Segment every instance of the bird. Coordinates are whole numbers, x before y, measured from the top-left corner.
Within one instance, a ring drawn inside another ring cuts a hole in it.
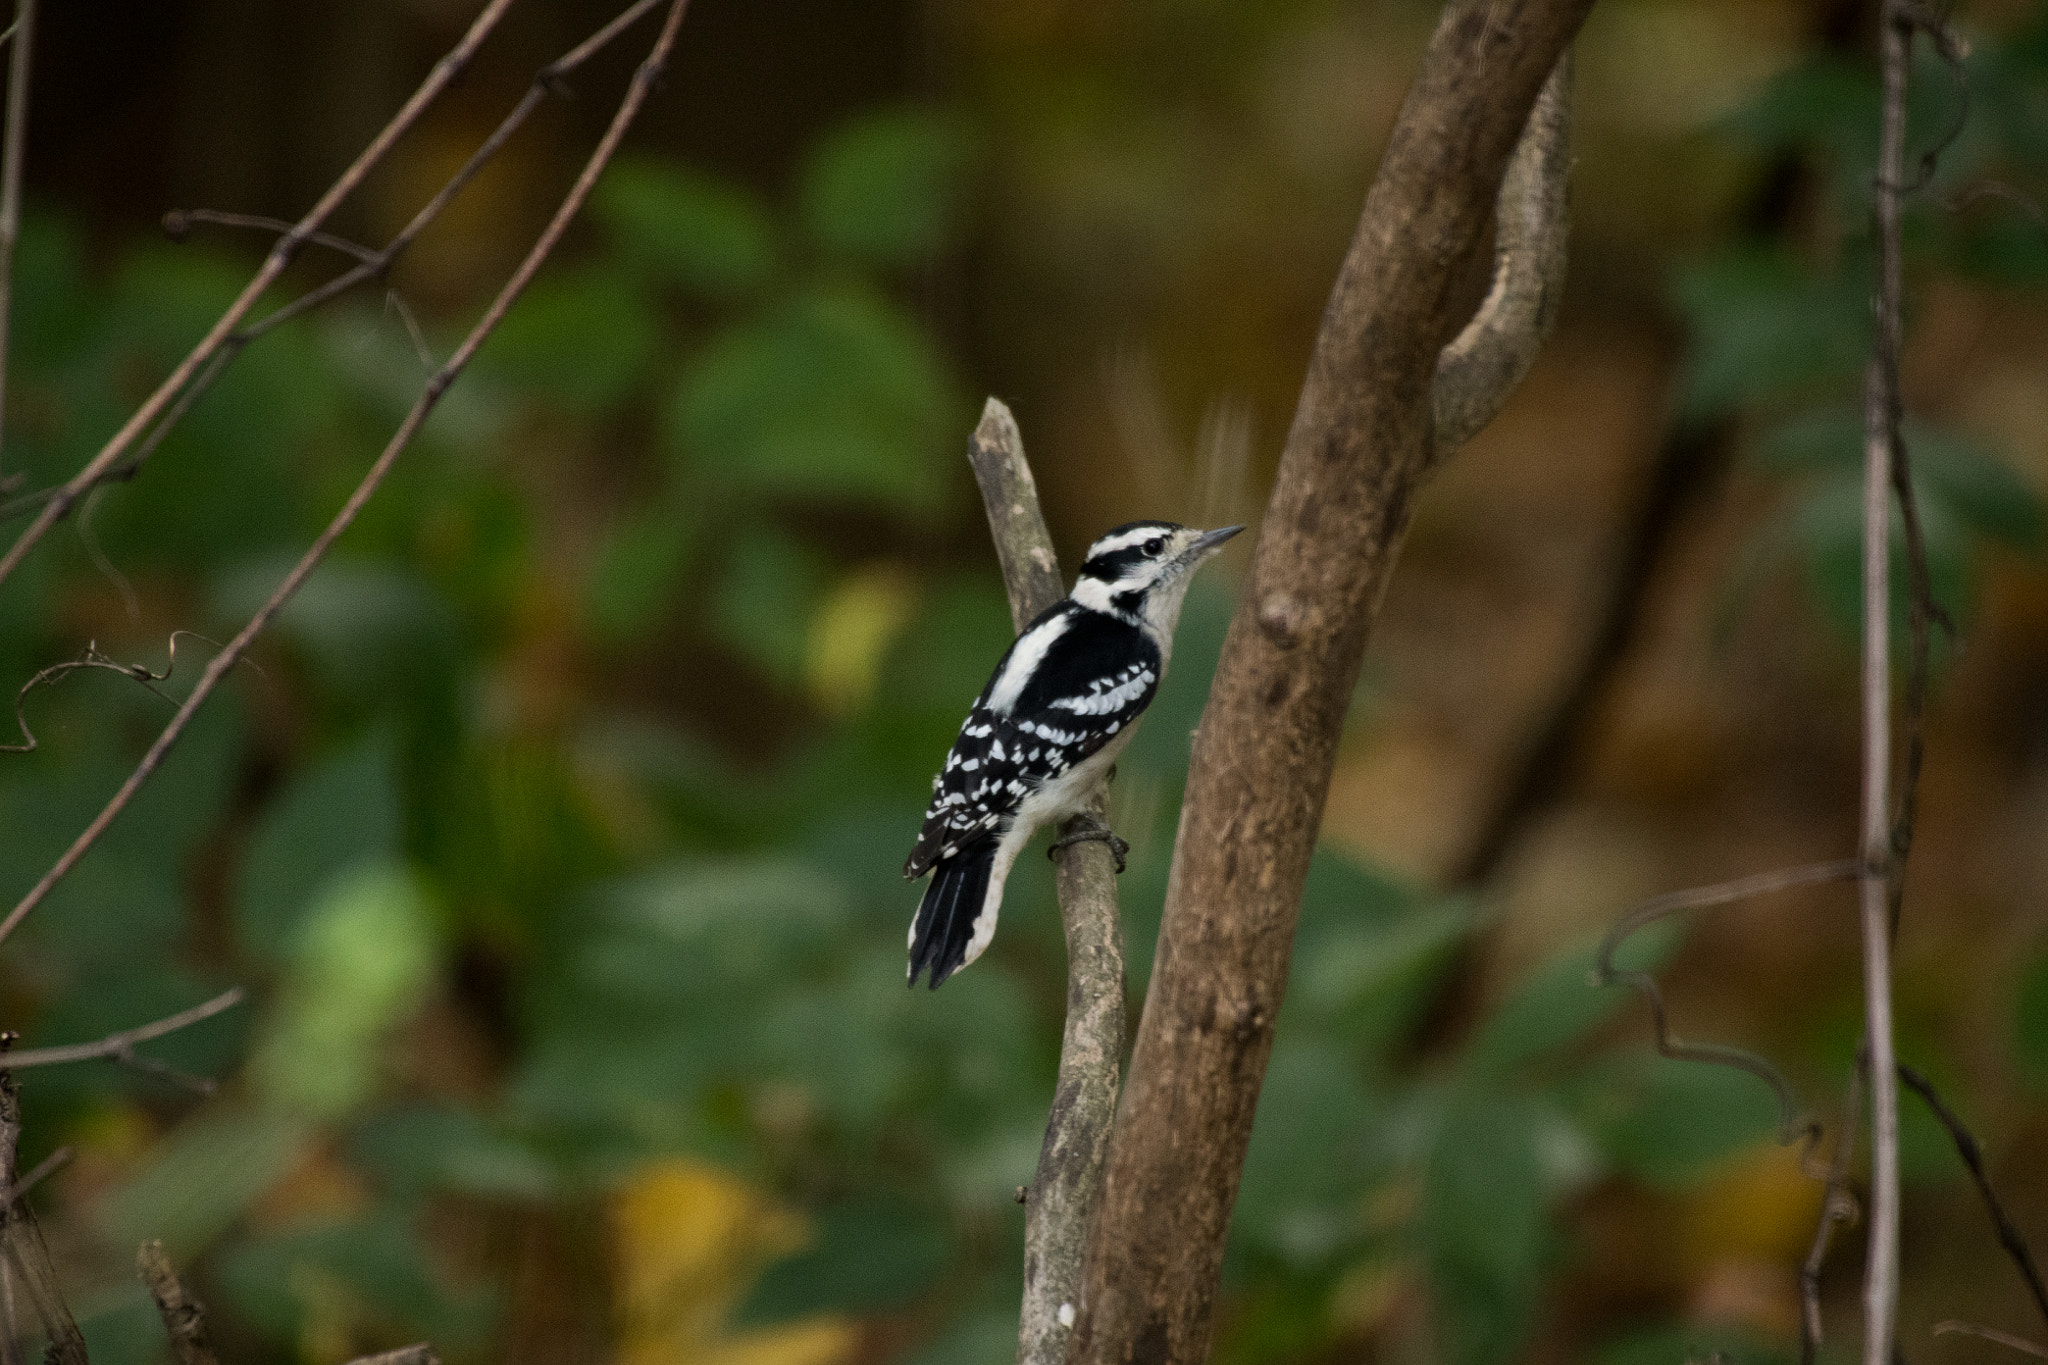
[[[1184,597],[1196,570],[1243,526],[1206,531],[1147,519],[1114,527],[1092,543],[1070,594],[1033,619],[1011,644],[973,705],[933,785],[934,793],[903,875],[912,880],[931,874],[910,928],[908,983],[928,969],[930,990],[983,954],[993,936],[1006,880],[1017,858],[1039,826],[1077,815],[1124,749],[1165,674]],[[1109,843],[1121,873],[1128,844],[1092,817],[1085,826],[1056,841],[1052,851],[1088,839]]]

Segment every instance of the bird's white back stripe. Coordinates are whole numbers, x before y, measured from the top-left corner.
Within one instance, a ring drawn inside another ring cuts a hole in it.
[[[1068,616],[1057,614],[1039,623],[1018,639],[1005,666],[990,690],[988,701],[989,709],[1001,715],[1009,715],[1023,689],[1037,669],[1051,646],[1069,627]]]

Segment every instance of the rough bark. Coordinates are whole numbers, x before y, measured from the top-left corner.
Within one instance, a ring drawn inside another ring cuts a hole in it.
[[[1057,857],[1056,883],[1068,953],[1067,1011],[1053,1101],[1034,1179],[1026,1191],[1025,1273],[1019,1336],[1019,1365],[1053,1365],[1064,1358],[1075,1315],[1089,1211],[1097,1189],[1120,1084],[1126,1028],[1123,945],[1112,855],[1101,842],[1071,845]],[[970,458],[983,498],[1018,631],[1065,594],[1064,586],[1015,420],[1005,405],[991,397],[970,443]],[[1098,820],[1103,815],[1104,795],[1098,790],[1089,811]]]
[[[1454,0],[1440,22],[1400,116],[1327,307],[1256,552],[1195,743],[1156,960],[1096,1207],[1070,1361],[1197,1362],[1207,1355],[1224,1239],[1286,979],[1299,900],[1332,772],[1339,729],[1422,476],[1438,456],[1434,396],[1439,341],[1450,331],[1459,270],[1483,240],[1495,194],[1540,87],[1576,32],[1591,0]]]

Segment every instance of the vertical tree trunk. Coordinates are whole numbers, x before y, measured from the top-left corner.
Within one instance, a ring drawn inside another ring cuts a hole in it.
[[[1437,381],[1440,345],[1457,323],[1452,311],[1460,269],[1483,243],[1497,189],[1544,80],[1569,44],[1592,0],[1452,0],[1433,36],[1391,139],[1328,305],[1249,574],[1195,744],[1153,975],[1099,1194],[1070,1361],[1193,1362],[1206,1358],[1225,1236],[1286,979],[1299,900],[1332,772],[1338,733],[1421,480],[1438,455],[1438,417]],[[1487,382],[1512,384],[1522,370],[1510,367]],[[1534,315],[1546,318],[1548,301],[1539,285]]]

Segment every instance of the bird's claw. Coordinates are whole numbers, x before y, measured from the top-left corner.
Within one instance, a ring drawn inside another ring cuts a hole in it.
[[[1049,859],[1064,849],[1079,843],[1092,841],[1106,843],[1115,859],[1116,873],[1121,874],[1126,870],[1126,858],[1131,846],[1105,824],[1084,816],[1075,822],[1075,828],[1055,839],[1048,851]]]

